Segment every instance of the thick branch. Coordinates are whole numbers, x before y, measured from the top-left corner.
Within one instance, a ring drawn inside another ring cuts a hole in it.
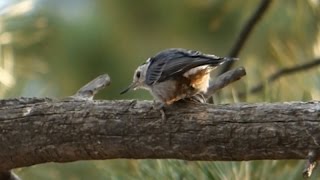
[[[152,103],[147,101],[86,101],[72,98],[61,101],[54,101],[50,99],[28,98],[17,99],[0,101],[0,171],[8,170],[13,168],[48,162],[67,162],[79,160],[125,158],[141,159],[148,158],[169,158],[191,160],[245,160],[268,159],[306,159],[309,150],[319,151],[320,135],[320,102],[312,102],[304,103],[300,102],[265,104],[245,104],[223,105],[193,104],[176,104],[165,110],[167,118],[165,122],[161,119],[161,114],[152,108]]]
[[[273,0],[261,0],[255,11],[245,24],[242,29],[235,42],[233,46],[228,55],[230,57],[237,57],[239,54],[242,48],[249,37],[255,26],[259,21],[270,5],[272,1]],[[222,74],[227,71],[230,70],[234,62],[234,61],[226,63],[225,64],[221,70],[218,75]]]

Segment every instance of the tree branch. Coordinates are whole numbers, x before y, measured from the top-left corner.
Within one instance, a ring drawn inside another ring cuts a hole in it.
[[[210,86],[207,91],[205,95],[204,93],[204,98],[207,99],[211,97],[214,93],[232,83],[235,81],[239,80],[244,76],[246,75],[246,72],[244,67],[238,67],[238,68],[228,71],[221,75],[216,78]]]
[[[166,109],[166,124],[161,118],[161,114],[152,108],[152,102],[146,101],[92,101],[77,99],[67,99],[60,101],[44,98],[19,98],[0,101],[0,148],[0,171],[47,162],[67,162],[79,160],[124,158],[140,159],[165,158],[192,160],[224,160],[231,161],[266,159],[304,159],[310,150],[319,150],[320,136],[320,102],[299,102],[264,104],[244,104],[222,105],[195,104],[178,103]]]
[[[320,58],[317,58],[313,60],[304,64],[293,66],[295,67],[285,68],[281,69],[276,72],[275,73],[270,75],[267,79],[267,83],[271,83],[284,76],[296,73],[300,71],[304,71],[315,67],[319,65],[320,65]],[[256,93],[262,91],[265,87],[265,83],[262,82],[260,83],[249,90],[249,93]],[[242,92],[244,93],[239,93],[240,98],[241,97],[245,96],[246,93]]]
[[[305,169],[303,171],[303,176],[304,178],[308,178],[312,176],[311,175],[313,171],[317,164],[316,159],[317,161],[318,156],[316,151],[312,150],[310,151],[309,152],[307,158]]]
[[[239,54],[243,46],[247,40],[250,34],[253,30],[255,26],[259,21],[270,5],[272,1],[273,0],[261,0],[260,4],[257,7],[255,11],[245,24],[242,29],[233,46],[231,50],[228,55],[230,57],[237,57]],[[234,61],[225,63],[220,71],[217,76],[218,76],[231,69],[232,65],[233,65]]]
[[[71,98],[75,98],[82,99],[92,100],[94,96],[95,95],[101,90],[105,88],[106,86],[110,85],[111,81],[111,80],[108,74],[104,74],[99,76],[85,85],[81,88],[79,89],[75,95],[71,96]]]

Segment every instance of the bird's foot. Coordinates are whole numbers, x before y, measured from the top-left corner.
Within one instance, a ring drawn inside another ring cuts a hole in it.
[[[165,104],[161,102],[154,101],[153,104],[153,109],[154,109],[160,112],[161,114],[161,118],[164,123],[166,120],[166,115],[164,110]]]
[[[206,103],[206,100],[203,94],[201,93],[197,93],[199,94],[196,94],[193,96],[183,99],[185,102],[200,103]]]

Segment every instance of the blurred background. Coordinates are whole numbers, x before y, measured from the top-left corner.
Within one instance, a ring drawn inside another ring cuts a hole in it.
[[[227,55],[243,25],[253,12],[260,1],[252,0],[243,1],[233,0],[176,0],[147,1],[115,0],[0,0],[0,99],[23,96],[61,98],[72,95],[82,86],[100,74],[107,73],[111,76],[112,85],[99,93],[96,99],[152,99],[146,91],[136,91],[120,96],[119,92],[131,82],[135,68],[149,57],[166,48],[177,47],[197,50],[222,56]],[[318,67],[282,78],[269,85],[259,93],[249,94],[244,98],[237,97],[237,92],[247,92],[258,83],[265,83],[268,76],[279,69],[309,62],[320,56],[320,0],[285,0],[281,1],[273,1],[270,7],[254,30],[241,52],[239,62],[234,66],[245,66],[248,76],[224,89],[214,103],[305,101],[320,99],[320,72]],[[190,162],[175,160],[106,160],[104,161],[82,161],[62,164],[50,163],[15,169],[16,173],[25,180],[42,179],[46,180],[67,179],[73,180],[88,179],[252,179],[301,179],[301,173],[304,166],[304,161],[262,161],[240,162]],[[312,180],[320,176],[320,170],[316,168]]]

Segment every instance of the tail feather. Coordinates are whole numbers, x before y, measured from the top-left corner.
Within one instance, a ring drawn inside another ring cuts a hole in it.
[[[214,57],[216,58],[207,59],[206,63],[204,63],[213,67],[221,65],[227,62],[234,61],[240,60],[238,59],[240,58],[228,57]]]
[[[239,59],[240,58],[230,57],[223,57],[223,59],[225,62],[232,61],[238,61]]]

